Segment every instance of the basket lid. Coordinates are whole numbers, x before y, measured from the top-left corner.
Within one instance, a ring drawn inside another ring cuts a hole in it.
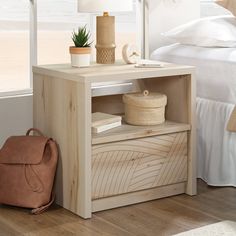
[[[165,94],[157,93],[150,93],[146,90],[142,93],[124,94],[123,97],[123,102],[130,105],[141,107],[152,108],[157,107],[161,107],[166,105],[167,103],[167,97]]]

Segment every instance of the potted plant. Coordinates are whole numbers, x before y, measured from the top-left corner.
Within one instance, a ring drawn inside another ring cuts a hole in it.
[[[79,27],[77,32],[74,31],[72,34],[72,39],[74,43],[75,46],[71,46],[70,48],[71,60],[71,65],[74,67],[86,67],[90,65],[90,61],[91,47],[90,47],[92,42],[89,42],[90,36],[91,36],[89,30],[87,30],[86,26],[82,27]]]

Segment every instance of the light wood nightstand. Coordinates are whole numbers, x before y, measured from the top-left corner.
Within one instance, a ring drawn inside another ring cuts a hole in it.
[[[95,64],[88,68],[73,68],[69,65],[51,65],[34,67],[34,127],[39,129],[56,140],[60,148],[60,161],[58,167],[56,182],[57,203],[67,209],[84,218],[90,218],[92,213],[97,211],[184,193],[191,195],[196,194],[195,132],[195,84],[193,67],[167,64],[162,68],[136,68],[132,65],[116,64],[107,66]],[[91,113],[98,111],[113,114],[124,114],[124,105],[122,101],[122,94],[110,95],[109,90],[103,89],[104,96],[97,95],[92,89],[96,85],[101,82],[109,83],[115,81],[121,84],[128,80],[134,92],[146,89],[167,94],[168,102],[166,109],[166,117],[167,121],[163,124],[154,126],[133,126],[125,124],[120,127],[95,135],[91,133]]]

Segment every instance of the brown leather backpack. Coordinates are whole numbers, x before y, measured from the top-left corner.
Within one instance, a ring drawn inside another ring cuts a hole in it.
[[[52,192],[58,157],[58,152],[56,142],[45,136],[37,129],[29,129],[26,134],[26,136],[13,136],[8,138],[0,151],[0,204],[4,204],[28,208],[33,208],[32,213],[35,214],[39,214],[48,208],[54,200]],[[31,136],[29,135],[32,130],[36,132],[41,136]]]

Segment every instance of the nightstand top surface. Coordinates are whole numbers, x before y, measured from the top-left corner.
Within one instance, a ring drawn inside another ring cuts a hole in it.
[[[137,68],[132,64],[127,65],[121,62],[117,62],[116,64],[108,65],[104,65],[93,63],[89,67],[83,68],[77,68],[73,67],[69,64],[59,64],[36,66],[33,67],[33,71],[35,74],[39,74],[71,80],[83,83],[90,82],[99,82],[117,80],[137,79],[146,78],[159,77],[177,75],[191,74],[195,71],[193,66],[180,65],[169,63],[163,62],[159,62],[164,66],[160,68]]]

